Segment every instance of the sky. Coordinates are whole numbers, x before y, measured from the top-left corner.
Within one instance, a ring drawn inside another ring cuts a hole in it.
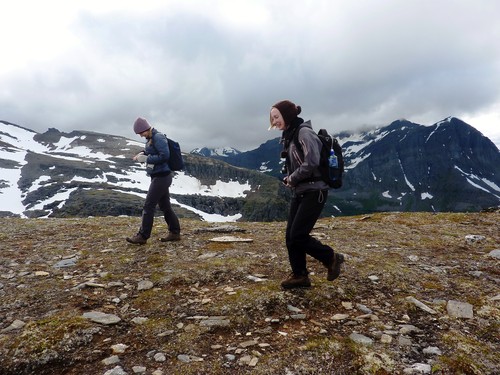
[[[288,99],[303,107],[301,117],[312,120],[315,129],[326,128],[331,132],[352,131],[385,125],[402,118],[424,125],[432,125],[449,116],[457,117],[478,129],[500,148],[500,1],[494,0],[217,0],[210,1],[198,0],[70,0],[18,0],[0,2],[0,119],[40,132],[54,127],[62,131],[85,130],[136,138],[131,126],[137,117],[144,117],[156,128],[181,143],[184,152],[199,147],[234,147],[242,151],[255,149],[264,142],[280,135],[276,132],[268,132],[270,107],[279,100]]]

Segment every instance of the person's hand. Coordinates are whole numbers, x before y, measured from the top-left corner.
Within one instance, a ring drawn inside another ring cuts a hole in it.
[[[144,154],[144,153],[140,153],[136,155],[133,159],[141,163],[145,163],[147,160],[147,155]]]

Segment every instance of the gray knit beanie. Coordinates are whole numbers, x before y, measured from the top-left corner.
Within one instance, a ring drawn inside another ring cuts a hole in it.
[[[133,129],[136,134],[139,134],[151,128],[151,126],[146,119],[139,117],[134,123]]]

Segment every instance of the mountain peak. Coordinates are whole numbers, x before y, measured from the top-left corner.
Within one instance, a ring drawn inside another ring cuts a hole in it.
[[[191,154],[194,154],[209,157],[221,157],[225,158],[225,157],[237,155],[241,153],[240,151],[236,149],[231,147],[211,148],[205,147],[201,147],[203,148],[197,148],[191,151]]]

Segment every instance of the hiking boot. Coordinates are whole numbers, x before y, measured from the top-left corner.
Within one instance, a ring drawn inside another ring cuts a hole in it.
[[[170,232],[167,237],[161,238],[160,239],[161,242],[178,241],[182,238],[181,237],[179,233],[174,233]]]
[[[139,233],[135,235],[135,236],[126,238],[126,241],[130,243],[135,244],[141,245],[146,244],[147,240]]]
[[[307,288],[311,286],[311,283],[309,278],[308,275],[296,275],[292,273],[291,273],[289,278],[283,281],[282,280],[281,287],[284,289],[303,288]]]
[[[327,279],[328,281],[332,281],[339,277],[341,269],[341,265],[344,261],[344,255],[339,253],[334,253],[331,263],[327,266],[328,270]]]

